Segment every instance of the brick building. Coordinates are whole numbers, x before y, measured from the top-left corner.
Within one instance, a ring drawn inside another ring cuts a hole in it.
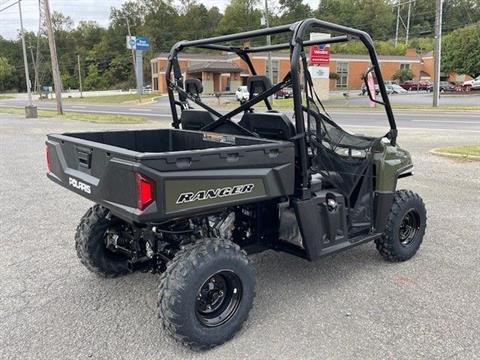
[[[186,78],[197,78],[202,81],[204,88],[204,93],[209,94],[219,92],[233,91],[240,85],[245,85],[247,78],[251,75],[246,64],[235,54],[184,54],[179,54],[179,64],[182,72]],[[370,58],[366,55],[332,54],[329,63],[330,73],[336,73],[339,78],[330,80],[330,90],[353,89],[359,89],[363,83],[362,76],[370,65]],[[422,56],[417,54],[415,49],[408,49],[406,56],[378,56],[384,80],[391,80],[394,73],[400,69],[407,68],[411,70],[415,80],[433,80],[433,56],[431,52]],[[151,60],[152,78],[152,88],[154,92],[166,93],[165,70],[168,54],[163,53]],[[289,54],[281,52],[272,52],[272,74],[274,83],[279,81],[290,71]],[[251,54],[251,61],[259,74],[265,74],[267,66],[267,54],[263,53]]]

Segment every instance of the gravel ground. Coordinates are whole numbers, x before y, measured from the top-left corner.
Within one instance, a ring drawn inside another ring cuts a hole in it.
[[[208,352],[193,352],[178,345],[166,337],[155,314],[158,276],[149,274],[137,274],[114,280],[99,279],[82,267],[75,254],[73,243],[74,231],[80,218],[91,203],[47,180],[45,173],[44,145],[45,135],[51,132],[109,128],[116,126],[44,119],[32,121],[0,113],[0,232],[2,248],[0,255],[0,359],[170,359],[174,358],[213,359],[407,359],[417,358],[440,359],[480,359],[480,311],[480,252],[478,242],[480,227],[480,162],[464,162],[430,155],[427,150],[437,146],[480,142],[480,132],[401,130],[400,143],[412,152],[416,166],[416,177],[402,180],[400,186],[419,192],[425,200],[428,211],[428,226],[423,246],[414,258],[405,263],[393,264],[384,262],[370,243],[312,264],[289,255],[270,251],[252,257],[258,276],[257,295],[253,311],[243,330],[229,343]]]

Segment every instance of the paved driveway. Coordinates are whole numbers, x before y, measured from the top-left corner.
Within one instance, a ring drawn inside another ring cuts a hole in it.
[[[103,125],[43,119],[27,120],[0,113],[0,359],[177,359],[181,358],[216,359],[404,359],[409,358],[470,359],[480,357],[480,299],[480,162],[462,162],[434,156],[428,153],[429,149],[440,144],[480,143],[480,132],[405,130],[400,134],[399,143],[411,151],[416,165],[416,177],[401,180],[400,186],[419,192],[424,197],[428,210],[428,227],[423,247],[412,260],[401,264],[384,263],[371,243],[312,264],[289,255],[270,251],[253,257],[258,276],[257,296],[254,309],[243,330],[230,342],[209,352],[195,353],[175,344],[160,329],[155,306],[158,276],[147,274],[137,274],[114,280],[99,279],[82,267],[76,257],[73,244],[74,231],[81,216],[91,203],[47,180],[45,176],[44,143],[46,133],[53,132],[107,128]]]

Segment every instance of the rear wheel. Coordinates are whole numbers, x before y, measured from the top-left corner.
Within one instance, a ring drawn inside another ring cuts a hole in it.
[[[192,348],[199,349],[210,348],[231,339],[242,326],[247,317],[252,306],[255,293],[255,278],[253,266],[249,262],[245,253],[235,244],[227,240],[213,239],[204,239],[195,243],[189,244],[177,253],[161,277],[158,302],[159,316],[165,329],[177,341]]]
[[[99,205],[95,205],[86,212],[77,228],[75,236],[75,245],[78,256],[81,262],[87,269],[96,274],[103,277],[113,277],[129,273],[128,264],[128,258],[124,255],[110,251],[107,247],[107,240],[109,236],[118,236],[125,230],[121,228],[125,225],[121,220],[111,216],[109,210]]]
[[[389,261],[395,262],[408,260],[416,254],[423,240],[426,226],[426,210],[423,201],[419,195],[410,191],[400,190],[395,193],[394,201],[388,217],[384,234],[381,239],[376,240],[376,245],[377,249],[384,258]]]

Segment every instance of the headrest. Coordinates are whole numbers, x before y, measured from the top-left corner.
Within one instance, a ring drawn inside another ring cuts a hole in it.
[[[256,75],[258,76],[252,76],[247,79],[247,88],[249,92],[249,94],[259,94],[271,88],[272,86],[270,79],[266,76],[262,76]]]
[[[185,91],[190,94],[194,96],[199,96],[203,91],[203,86],[200,80],[198,79],[189,79],[185,80]]]

